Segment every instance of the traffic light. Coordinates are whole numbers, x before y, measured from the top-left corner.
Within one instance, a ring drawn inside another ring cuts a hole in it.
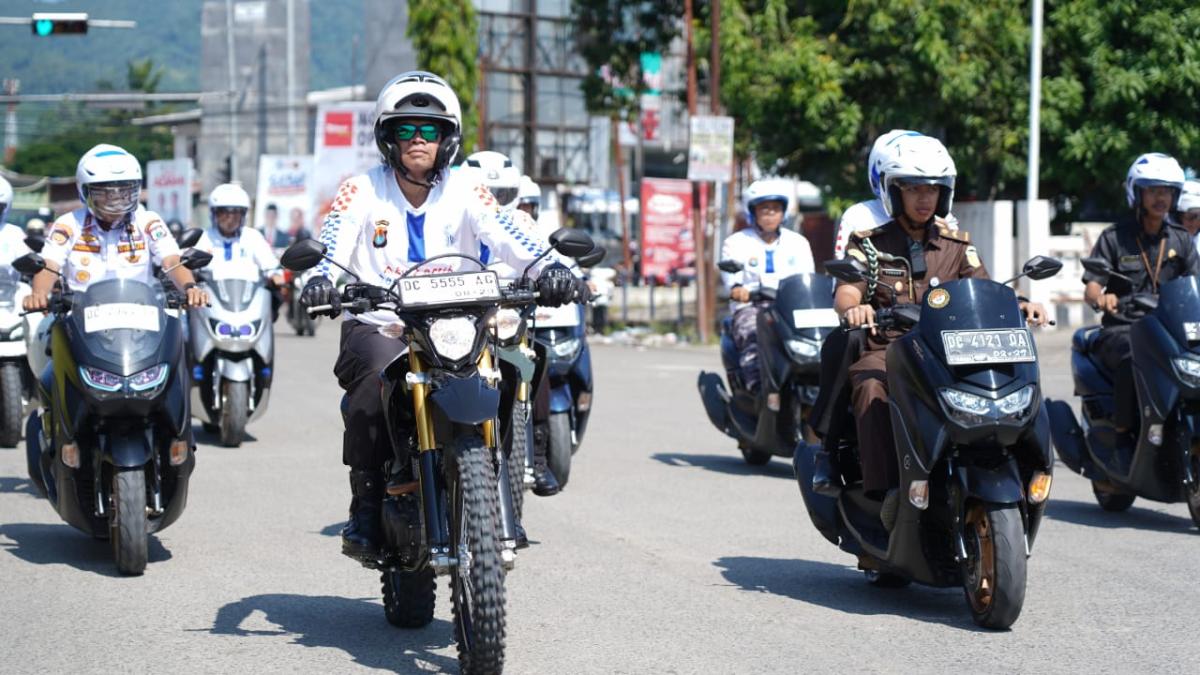
[[[88,13],[34,13],[31,20],[31,27],[33,35],[41,37],[46,37],[54,35],[82,35],[88,32]]]

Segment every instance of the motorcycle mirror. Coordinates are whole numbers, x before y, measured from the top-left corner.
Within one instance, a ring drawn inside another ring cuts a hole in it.
[[[607,251],[602,246],[595,246],[590,252],[577,258],[578,264],[582,267],[590,268],[595,266],[602,262],[606,255]]]
[[[1060,260],[1051,257],[1038,255],[1027,261],[1023,267],[1022,271],[1024,275],[1033,280],[1041,280],[1050,278],[1056,275],[1062,269],[1062,264]]]
[[[31,234],[25,237],[24,242],[30,250],[36,253],[40,253],[44,247],[45,239],[43,235],[37,234]]]
[[[188,228],[181,233],[177,239],[178,246],[181,248],[189,248],[195,246],[201,239],[203,232],[198,228]]]
[[[1109,262],[1101,258],[1093,257],[1081,259],[1081,263],[1085,270],[1098,276],[1106,277],[1112,273],[1112,268]]]
[[[865,280],[865,270],[859,262],[850,258],[845,259],[825,261],[824,265],[826,273],[841,281],[849,283],[857,283]]]
[[[1138,309],[1145,312],[1151,312],[1158,308],[1158,299],[1156,296],[1144,294],[1137,294],[1132,297],[1132,304]]]
[[[587,233],[577,229],[561,228],[550,235],[549,242],[558,253],[573,258],[577,258],[588,255],[595,247],[593,240]]]
[[[744,267],[740,262],[733,260],[723,260],[718,262],[717,266],[720,271],[728,273],[736,273],[742,271]]]
[[[315,239],[303,239],[295,242],[285,251],[281,258],[281,262],[284,267],[295,272],[302,272],[312,268],[323,260],[326,252],[326,246]]]
[[[213,257],[211,253],[190,248],[182,253],[180,264],[190,270],[196,270],[207,266],[211,261]]]
[[[12,267],[22,274],[31,276],[46,268],[45,260],[39,253],[30,253],[13,260]]]

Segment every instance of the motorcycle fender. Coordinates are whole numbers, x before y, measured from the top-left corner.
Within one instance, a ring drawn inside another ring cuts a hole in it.
[[[993,468],[986,468],[978,466],[955,466],[957,476],[965,495],[986,502],[1001,504],[1021,503],[1024,497],[1024,489],[1015,460],[1010,457],[1005,463]]]
[[[554,387],[550,390],[550,413],[559,413],[571,411],[574,403],[570,385],[566,382]]]
[[[518,371],[521,381],[530,382],[533,380],[536,365],[532,359],[526,355],[517,347],[499,349],[497,353],[500,359],[510,364]]]
[[[101,435],[99,439],[101,452],[103,460],[115,467],[124,468],[134,468],[143,466],[152,461],[153,451],[149,438],[145,435],[122,434],[120,435]]]
[[[228,380],[238,382],[248,382],[253,380],[253,359],[244,359],[237,361],[233,361],[225,359],[217,359],[216,366],[216,372],[220,380]]]
[[[431,398],[434,403],[451,422],[474,425],[496,417],[499,409],[500,394],[498,390],[489,386],[477,374],[464,378],[445,378],[431,394]]]

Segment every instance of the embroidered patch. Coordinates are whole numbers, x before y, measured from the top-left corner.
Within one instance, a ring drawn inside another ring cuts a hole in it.
[[[900,277],[906,277],[906,272],[901,269],[896,269],[884,268],[879,271],[885,276]]]
[[[372,245],[376,248],[384,248],[387,244],[387,235],[389,223],[385,220],[380,220],[375,222],[374,233],[372,240]]]
[[[61,225],[54,228],[49,237],[51,242],[57,245],[63,246],[70,240],[72,233],[70,228],[64,225]]]
[[[941,288],[937,288],[930,291],[927,297],[927,303],[931,308],[938,309],[944,308],[950,302],[950,296],[949,292]]]
[[[154,220],[147,226],[146,231],[151,240],[157,242],[170,234],[168,230],[161,220]]]
[[[82,241],[77,241],[72,248],[72,251],[92,253],[100,253],[100,245],[97,243],[90,243]]]

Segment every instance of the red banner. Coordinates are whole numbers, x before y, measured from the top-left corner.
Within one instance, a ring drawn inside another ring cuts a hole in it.
[[[695,254],[693,231],[692,188],[690,181],[674,179],[643,178],[641,188],[641,276],[665,282],[672,272],[682,271],[691,275]]]

